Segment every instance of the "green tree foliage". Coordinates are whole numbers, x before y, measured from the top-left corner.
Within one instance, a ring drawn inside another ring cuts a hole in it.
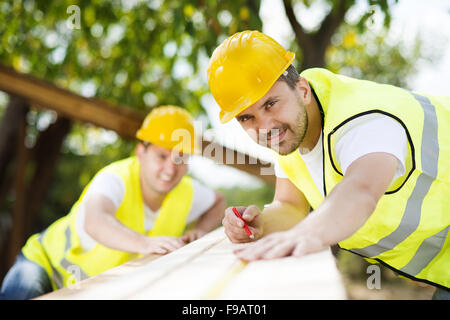
[[[92,96],[130,107],[146,111],[161,104],[175,104],[186,108],[195,115],[203,113],[200,98],[208,91],[205,72],[207,60],[216,46],[229,35],[245,29],[263,29],[259,12],[261,0],[239,0],[227,1],[205,0],[164,0],[134,1],[106,0],[78,1],[11,0],[0,2],[0,61],[20,71],[29,73],[86,96]],[[414,64],[421,53],[419,41],[412,50],[403,50],[400,42],[385,42],[386,33],[373,34],[368,25],[376,10],[382,12],[384,32],[389,28],[391,2],[367,0],[370,9],[352,22],[345,21],[346,14],[356,4],[355,0],[282,0],[294,35],[290,48],[297,53],[296,65],[326,66],[333,71],[364,78],[406,86],[405,77],[414,71]],[[65,214],[93,174],[105,164],[129,155],[133,150],[134,144],[115,137],[100,140],[108,143],[98,143],[96,138],[102,135],[102,130],[90,126],[75,124],[63,148],[63,154],[58,166],[49,198],[42,211],[52,219]],[[32,145],[39,134],[47,127],[52,116],[48,112],[32,110],[28,118],[28,144]],[[321,3],[324,17],[313,30],[305,30],[298,14]],[[73,4],[80,9],[79,28],[69,28],[74,12],[67,9]],[[249,197],[239,198],[243,193],[231,190],[226,198],[243,204]],[[264,189],[258,199],[251,199],[254,203],[263,204],[270,200]],[[305,63],[305,56],[320,56],[318,63]]]
[[[215,1],[211,0],[169,1],[156,0],[148,1],[112,1],[106,0],[86,1],[59,1],[51,2],[40,0],[5,1],[0,6],[0,61],[22,71],[33,74],[79,93],[100,98],[135,108],[147,110],[160,104],[173,104],[182,106],[197,114],[201,112],[199,98],[208,89],[202,81],[204,70],[200,68],[202,59],[206,59],[222,39],[231,33],[244,29],[261,29],[261,22],[258,15],[259,1]],[[79,8],[79,28],[73,25],[75,12],[67,9],[74,4]]]
[[[88,97],[92,96],[129,107],[147,111],[156,106],[164,104],[173,104],[186,108],[195,115],[203,113],[200,98],[209,90],[206,83],[205,64],[215,47],[230,34],[243,29],[261,29],[262,25],[259,16],[259,1],[248,0],[226,1],[200,0],[181,1],[141,0],[125,1],[112,0],[72,1],[15,0],[0,2],[0,61],[22,72],[31,74]],[[94,173],[107,163],[127,156],[133,151],[134,143],[110,135],[109,139],[96,139],[106,133],[89,125],[75,124],[64,144],[62,157],[56,170],[49,197],[41,211],[43,225],[66,213]],[[39,136],[55,118],[54,112],[33,110],[28,115],[27,146],[31,149]],[[6,212],[11,212],[14,198],[10,195],[2,205]],[[79,22],[75,10],[71,10],[79,8]]]
[[[261,210],[263,210],[265,204],[270,204],[273,200],[274,190],[275,192],[274,186],[269,185],[265,184],[263,186],[251,189],[237,187],[231,188],[221,188],[217,190],[224,194],[227,201],[227,206],[247,206],[250,204],[255,205]]]
[[[376,0],[357,1],[353,0],[283,0],[284,9],[295,36],[291,43],[290,49],[297,53],[295,64],[300,70],[311,67],[325,67],[334,72],[360,78],[399,86],[407,88],[407,80],[409,75],[415,73],[417,60],[424,57],[420,39],[418,35],[413,43],[407,45],[400,39],[392,39],[389,35],[391,24],[391,11],[398,1]],[[313,28],[306,29],[300,17],[314,11],[317,16],[323,15]],[[356,14],[354,8],[366,6],[367,10]],[[317,14],[317,7],[321,8],[321,14]]]

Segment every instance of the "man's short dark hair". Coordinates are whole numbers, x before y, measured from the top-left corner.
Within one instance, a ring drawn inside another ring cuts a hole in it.
[[[291,89],[294,89],[299,78],[300,77],[298,72],[295,67],[291,64],[285,71],[278,79],[277,81],[282,81],[286,82]]]
[[[144,147],[145,148],[147,149],[151,144],[150,142],[142,140],[139,140],[139,144],[140,142]]]

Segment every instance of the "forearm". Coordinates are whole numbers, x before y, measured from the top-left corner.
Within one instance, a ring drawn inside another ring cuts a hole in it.
[[[222,195],[217,195],[216,200],[212,207],[199,218],[195,226],[195,229],[201,230],[206,232],[210,232],[219,226],[224,216],[224,212],[226,207],[226,202]]]
[[[329,246],[337,243],[349,237],[357,231],[367,220],[375,209],[377,200],[365,187],[351,180],[343,179],[332,191],[318,208],[296,227],[299,234],[306,237],[310,236],[320,240],[324,246]]]
[[[107,247],[118,250],[135,253],[140,253],[144,250],[146,243],[146,236],[138,233],[127,227],[113,216],[107,213],[98,212],[87,215],[85,225],[86,232],[94,239],[98,242]]]
[[[287,230],[295,226],[307,216],[309,211],[309,205],[302,206],[301,208],[294,206],[288,202],[276,200],[266,207],[264,209],[262,213],[262,228],[263,232],[262,236],[275,232]]]

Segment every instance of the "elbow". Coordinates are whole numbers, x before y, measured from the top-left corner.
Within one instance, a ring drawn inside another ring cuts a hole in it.
[[[99,214],[98,212],[86,210],[85,215],[84,223],[83,228],[84,226],[84,231],[91,237],[95,239],[97,238],[99,221],[100,219]]]
[[[92,216],[92,215],[86,213],[83,227],[85,232],[90,236],[93,237],[95,236],[95,229],[94,227],[95,223],[91,220],[94,220]]]

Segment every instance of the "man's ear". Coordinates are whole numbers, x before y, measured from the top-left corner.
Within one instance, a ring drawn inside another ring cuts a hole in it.
[[[301,77],[299,77],[296,84],[296,87],[301,98],[305,104],[309,104],[311,101],[312,97],[312,93],[311,88],[308,82],[305,78]]]
[[[146,147],[140,142],[139,142],[136,147],[136,155],[139,160],[141,160],[143,156],[146,151]]]

